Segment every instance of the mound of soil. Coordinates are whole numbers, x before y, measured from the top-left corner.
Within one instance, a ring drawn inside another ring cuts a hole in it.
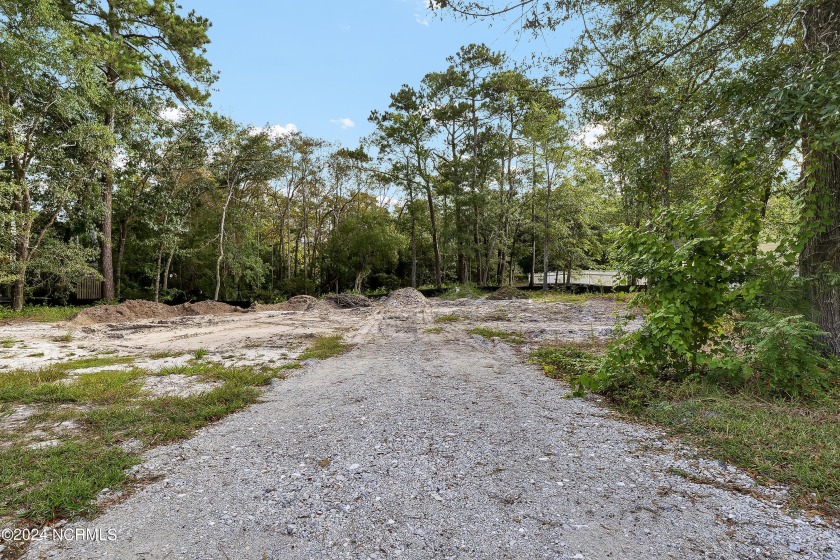
[[[251,306],[251,309],[258,311],[309,311],[315,306],[318,301],[316,298],[306,295],[297,295],[299,296],[294,296],[285,302],[274,304],[255,304]]]
[[[346,309],[351,309],[363,307],[369,307],[372,305],[370,300],[365,296],[353,294],[334,294],[326,297],[326,300],[332,304],[337,308]]]
[[[244,311],[239,308],[215,301],[206,301],[193,304],[189,303],[175,306],[143,300],[128,300],[122,303],[113,305],[102,305],[85,309],[70,318],[70,322],[76,325],[87,325],[107,323],[119,323],[140,321],[144,320],[173,318],[183,316],[208,315],[219,315]]]
[[[424,295],[414,288],[405,288],[394,291],[390,294],[385,301],[385,305],[389,307],[423,307],[426,305],[427,301]]]
[[[79,325],[88,325],[102,323],[115,323],[137,321],[146,319],[171,318],[181,315],[176,308],[160,303],[142,300],[128,300],[120,304],[98,306],[85,309],[70,318],[70,322]]]
[[[240,308],[220,302],[207,300],[195,303],[187,303],[176,306],[175,307],[179,315],[185,316],[208,315],[219,315],[232,313],[245,312]]]
[[[510,286],[503,286],[493,293],[487,296],[487,300],[505,300],[528,299],[528,296],[522,291]]]

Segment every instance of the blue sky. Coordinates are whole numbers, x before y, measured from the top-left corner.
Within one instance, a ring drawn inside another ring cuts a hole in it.
[[[248,124],[285,126],[291,123],[303,133],[355,147],[360,138],[372,130],[366,119],[372,110],[387,108],[390,94],[404,84],[417,85],[425,73],[445,69],[447,56],[454,54],[461,45],[483,42],[495,50],[506,51],[515,60],[527,58],[533,50],[546,51],[545,41],[533,43],[531,37],[518,37],[508,22],[471,22],[433,16],[426,8],[426,0],[181,0],[185,10],[193,9],[213,22],[208,57],[221,75],[211,99],[214,110]]]

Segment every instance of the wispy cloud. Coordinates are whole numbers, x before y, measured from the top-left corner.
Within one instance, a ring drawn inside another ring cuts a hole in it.
[[[416,0],[414,15],[415,21],[420,25],[427,27],[430,25],[430,21],[431,12],[437,8],[437,2],[434,0]]]
[[[349,118],[345,117],[344,118],[334,119],[329,120],[331,123],[341,127],[343,130],[354,128],[356,125],[354,121]]]

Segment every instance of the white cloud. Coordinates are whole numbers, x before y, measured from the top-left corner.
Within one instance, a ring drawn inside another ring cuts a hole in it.
[[[579,133],[574,136],[574,139],[582,143],[586,147],[592,149],[598,148],[601,145],[602,141],[601,137],[605,134],[606,131],[603,125],[598,124],[594,125],[590,124],[583,128]]]
[[[332,119],[329,121],[333,124],[340,126],[343,130],[354,128],[356,125],[354,121],[349,118],[346,117],[338,119]]]
[[[289,123],[284,126],[282,125],[273,125],[266,127],[258,127],[253,130],[257,134],[265,132],[272,138],[277,138],[290,136],[299,132],[298,128],[294,123]]]
[[[186,116],[186,112],[185,107],[179,106],[177,107],[168,107],[160,112],[160,117],[170,122],[179,122]]]

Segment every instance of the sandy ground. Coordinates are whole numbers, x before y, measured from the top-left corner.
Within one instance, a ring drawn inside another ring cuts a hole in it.
[[[341,332],[356,348],[344,356],[310,364],[267,390],[265,401],[204,429],[190,440],[149,451],[135,474],[152,482],[96,519],[67,526],[72,530],[116,531],[115,540],[33,543],[26,558],[111,559],[479,558],[664,559],[840,558],[838,534],[818,519],[793,519],[784,513],[784,489],[761,489],[742,471],[703,458],[667,440],[658,431],[625,422],[593,401],[564,398],[569,388],[544,376],[512,346],[466,333],[476,326],[523,333],[529,341],[604,339],[625,312],[609,300],[593,300],[577,305],[462,300],[407,307],[382,305],[356,310],[293,312],[262,312],[215,317],[188,317],[132,324],[92,326],[75,334],[72,342],[52,342],[57,328],[21,325],[4,330],[2,337],[30,335],[25,349],[7,349],[6,362],[38,367],[23,355],[36,347],[54,353],[109,351],[141,356],[151,364],[155,353],[208,350],[208,358],[245,362],[289,359],[315,334]],[[674,474],[678,469],[751,490],[763,499],[691,482]],[[443,315],[458,315],[458,321],[435,323]]]

